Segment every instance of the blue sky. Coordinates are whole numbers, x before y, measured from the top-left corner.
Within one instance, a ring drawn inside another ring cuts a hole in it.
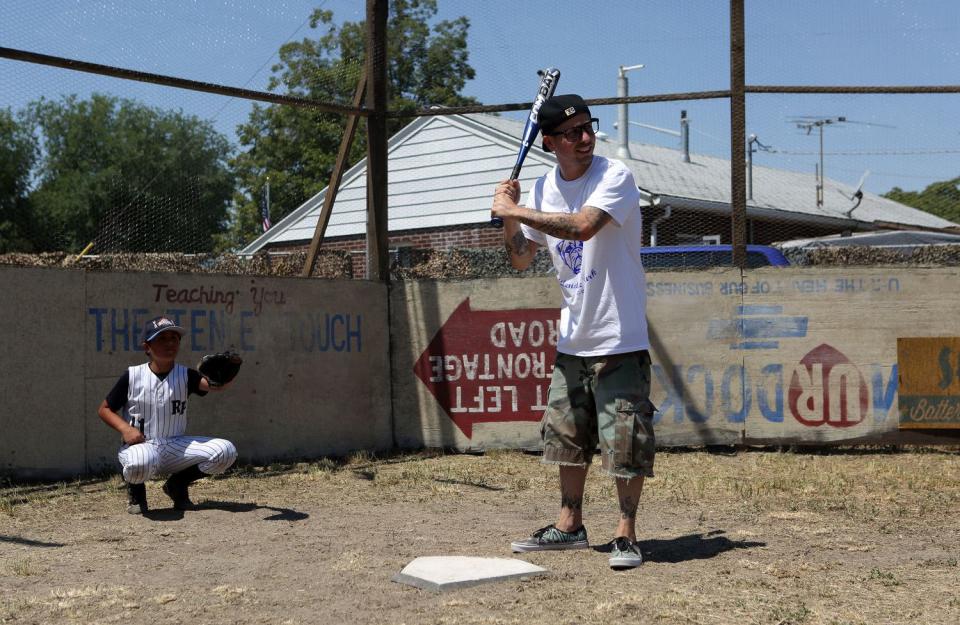
[[[631,95],[727,89],[729,83],[728,4],[727,0],[616,0],[593,4],[566,0],[439,0],[440,18],[470,17],[470,62],[478,73],[464,91],[487,104],[528,101],[537,87],[536,69],[550,65],[562,70],[559,90],[596,98],[616,96],[618,65],[645,65],[628,74]],[[0,45],[249,89],[265,89],[280,44],[316,34],[305,22],[316,5],[332,10],[338,21],[363,19],[365,0],[5,0],[0,6]],[[821,85],[955,85],[960,59],[960,4],[954,0],[745,0],[748,84]],[[816,134],[807,135],[790,119],[846,117],[850,122],[828,126],[823,137],[826,176],[853,185],[869,170],[864,189],[881,194],[894,186],[912,190],[960,175],[960,94],[938,95],[749,95],[746,128],[774,151],[755,154],[756,164],[811,173],[819,158]],[[247,118],[252,102],[0,60],[0,106],[16,109],[40,97],[106,92],[213,120],[218,129],[235,142],[234,128]],[[729,157],[729,108],[725,99],[630,105],[630,120],[677,131],[681,109],[691,120],[691,151]],[[677,137],[631,125],[630,140],[678,148]],[[616,106],[595,109],[603,131],[615,139]]]

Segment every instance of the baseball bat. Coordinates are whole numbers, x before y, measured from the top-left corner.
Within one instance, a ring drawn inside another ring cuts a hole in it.
[[[539,117],[539,112],[545,100],[553,95],[560,77],[560,71],[552,67],[537,71],[541,78],[536,96],[525,124],[516,161],[509,179],[514,180],[518,178],[524,160],[529,150],[536,138],[540,128]],[[498,228],[503,227],[503,220],[498,217],[492,217],[491,225]]]

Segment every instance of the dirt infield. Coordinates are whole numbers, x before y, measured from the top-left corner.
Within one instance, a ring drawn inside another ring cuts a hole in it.
[[[205,480],[192,489],[200,511],[174,513],[156,481],[147,486],[154,510],[146,517],[128,516],[118,478],[40,485],[3,485],[0,489],[0,623],[441,623],[448,624],[697,623],[864,623],[960,623],[960,452],[956,449],[899,451],[864,450],[823,453],[719,450],[661,453],[641,504],[639,536],[647,563],[633,571],[613,572],[599,547],[611,537],[616,511],[612,482],[592,471],[585,500],[585,522],[596,550],[519,556],[551,571],[550,576],[437,593],[390,582],[392,576],[415,557],[429,555],[511,556],[508,542],[554,520],[557,503],[555,469],[539,465],[537,456],[503,452],[483,456],[424,454],[239,469],[223,479]]]

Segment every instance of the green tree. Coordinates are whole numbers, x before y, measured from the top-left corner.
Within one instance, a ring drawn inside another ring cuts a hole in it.
[[[35,162],[37,153],[36,143],[30,132],[28,123],[14,115],[9,108],[0,110],[0,253],[15,251],[33,251],[34,247],[32,239],[34,231],[42,228],[35,229],[32,218],[27,196],[31,170]]]
[[[960,176],[953,179],[930,184],[921,192],[905,191],[896,186],[883,196],[887,198],[939,216],[955,223],[960,223]]]
[[[229,205],[235,182],[228,166],[232,148],[226,138],[214,130],[211,123],[182,113],[151,108],[131,100],[96,94],[86,101],[70,95],[56,101],[42,99],[29,105],[29,114],[41,140],[41,159],[37,171],[38,187],[29,195],[33,211],[63,236],[65,250],[76,251],[95,240],[95,251],[168,251],[199,252],[213,250],[214,235],[226,229]]]
[[[268,177],[270,182],[271,216],[274,223],[328,185],[347,119],[341,115],[282,105],[254,106],[248,121],[238,128],[240,144],[247,149],[232,162],[242,187],[235,200],[238,208],[230,233],[222,239],[222,247],[242,246],[260,234],[259,200]],[[391,0],[388,22],[388,105],[391,110],[406,110],[433,105],[457,106],[475,103],[475,99],[460,95],[464,85],[476,74],[468,62],[467,37],[470,21],[465,17],[430,24],[437,13],[437,0]],[[318,38],[284,44],[279,51],[280,62],[274,66],[269,88],[290,95],[325,102],[350,103],[363,70],[365,50],[365,22],[334,23],[332,12],[318,9],[311,14],[310,27],[320,31]],[[361,123],[350,153],[350,163],[356,163],[366,154],[365,132]],[[410,120],[390,119],[387,130],[392,135]]]

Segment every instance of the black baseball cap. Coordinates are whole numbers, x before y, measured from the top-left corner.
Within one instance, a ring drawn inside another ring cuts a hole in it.
[[[546,136],[552,132],[566,120],[582,113],[590,114],[589,109],[582,97],[576,94],[563,94],[548,98],[542,105],[538,115],[542,136]],[[546,146],[542,146],[545,151],[549,151]]]
[[[150,342],[163,332],[168,331],[173,331],[182,336],[186,333],[185,329],[177,325],[172,321],[165,317],[161,316],[150,320],[144,325],[143,338],[143,342]]]

